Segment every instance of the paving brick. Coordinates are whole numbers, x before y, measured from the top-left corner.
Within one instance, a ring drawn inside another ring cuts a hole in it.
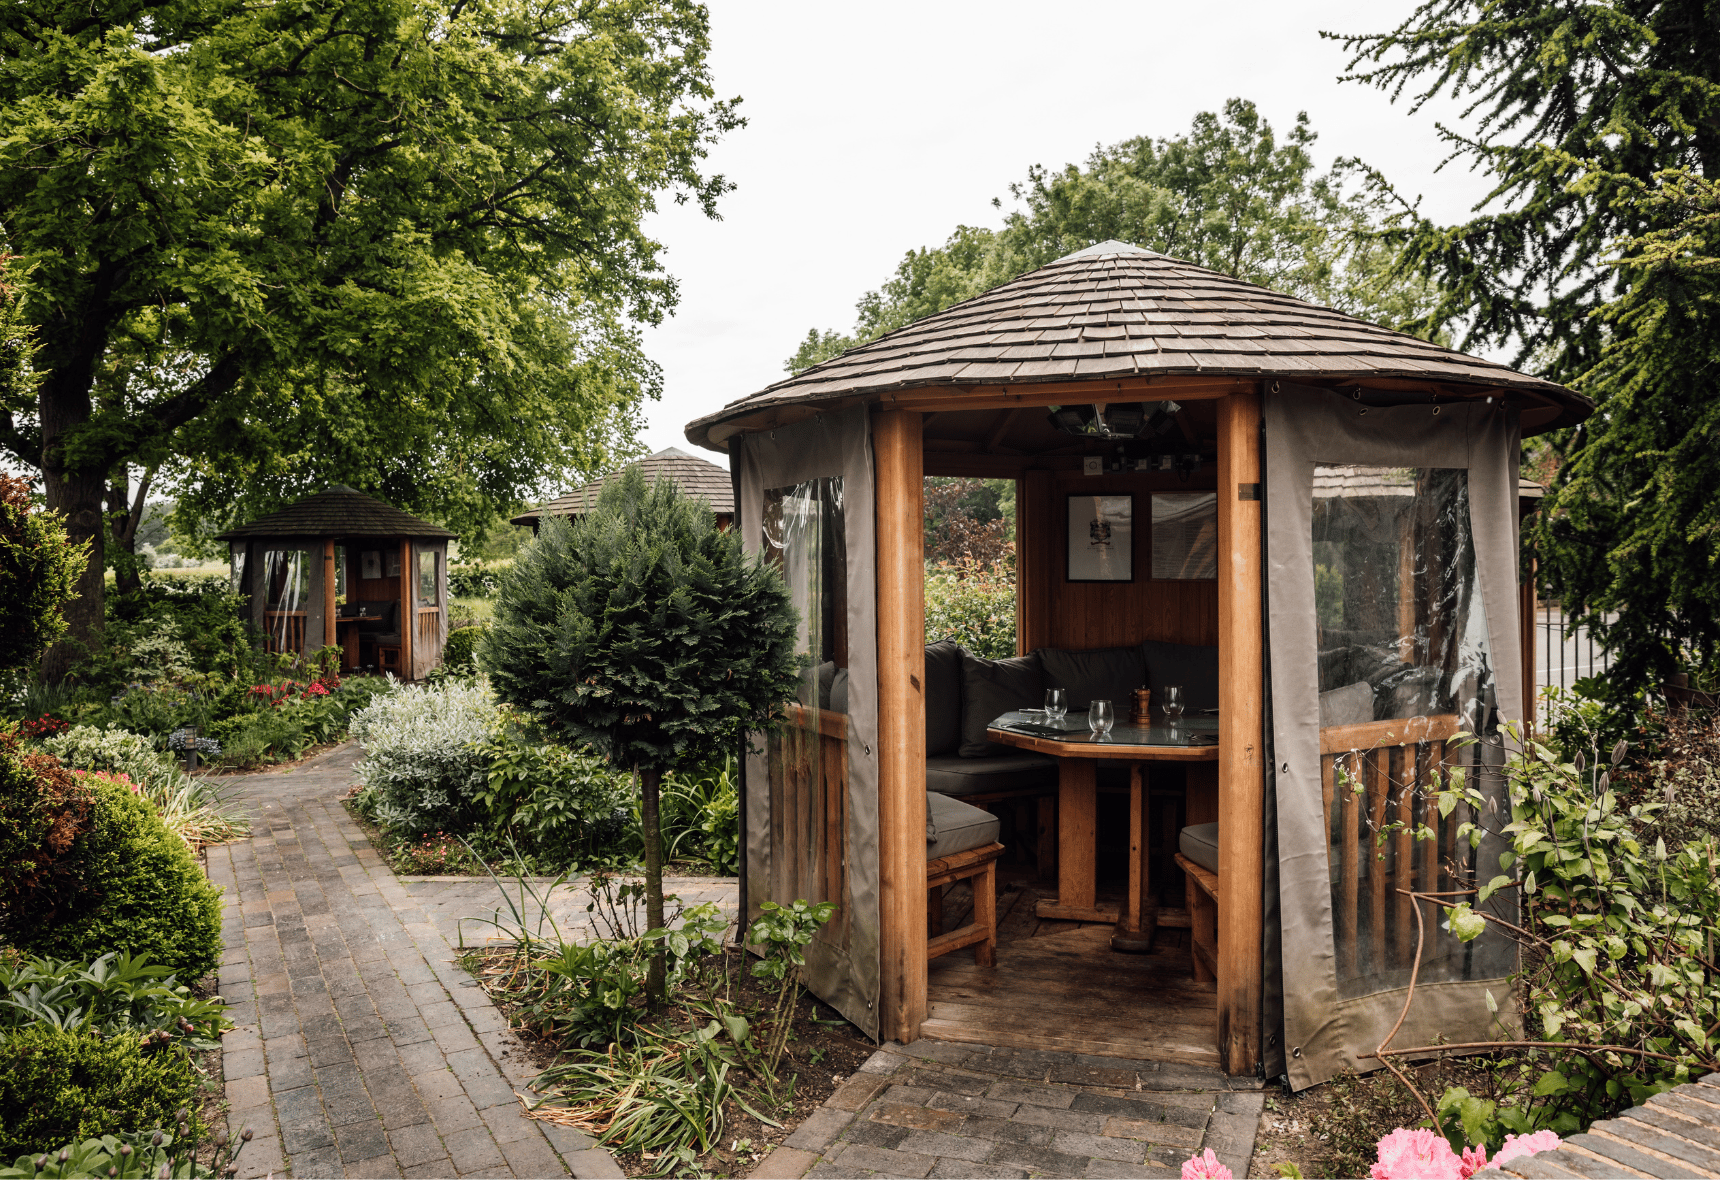
[[[994,1145],[984,1140],[954,1135],[936,1131],[916,1131],[911,1133],[899,1143],[898,1149],[904,1152],[950,1158],[976,1162],[985,1159],[993,1149]]]
[[[464,1093],[459,1079],[445,1068],[421,1074],[414,1075],[412,1081],[422,1099],[427,1103],[453,1097]]]
[[[999,1144],[993,1151],[988,1162],[1014,1168],[1020,1168],[1057,1177],[1077,1177],[1087,1175],[1088,1158],[1069,1154],[1042,1147],[1031,1147],[1013,1144]]]
[[[427,1122],[395,1130],[390,1130],[388,1136],[394,1154],[404,1168],[411,1168],[438,1159],[446,1159],[447,1154],[433,1125]]]
[[[1204,1106],[1191,1108],[1176,1104],[1155,1102],[1150,1097],[1125,1097],[1081,1092],[1076,1094],[1071,1104],[1073,1110],[1130,1118],[1151,1118],[1187,1126],[1204,1126],[1210,1116]]]
[[[516,1177],[558,1177],[564,1174],[565,1169],[561,1161],[542,1136],[534,1131],[531,1137],[499,1142],[498,1145],[508,1166]]]
[[[518,1103],[514,1086],[506,1079],[492,1073],[488,1075],[461,1079],[466,1095],[478,1109],[483,1110],[501,1106],[516,1107]]]
[[[284,1150],[290,1155],[330,1146],[333,1142],[332,1131],[325,1117],[316,1089],[308,1086],[275,1095],[275,1106]]]
[[[749,1174],[752,1180],[800,1180],[820,1158],[814,1153],[784,1146],[779,1146],[767,1154]]]
[[[403,1176],[408,1180],[444,1180],[455,1175],[453,1165],[445,1154],[436,1160],[404,1169]]]
[[[258,1137],[245,1144],[238,1158],[239,1176],[249,1178],[269,1176],[284,1171],[286,1160],[279,1137],[272,1134],[267,1137]]]
[[[235,1112],[240,1112],[268,1106],[270,1101],[268,1079],[262,1073],[240,1078],[230,1079],[226,1082],[225,1091],[230,1109]]]
[[[539,1128],[553,1148],[564,1157],[580,1152],[592,1150],[597,1148],[596,1140],[591,1136],[574,1128],[548,1122],[538,1122]]]
[[[1068,1108],[1078,1092],[1066,1088],[1030,1085],[1011,1080],[995,1082],[983,1092],[985,1096],[994,1100],[1056,1108]]]
[[[783,1141],[786,1146],[815,1153],[824,1151],[850,1123],[854,1117],[852,1112],[820,1107],[812,1112],[791,1135]]]
[[[463,1093],[424,1103],[430,1118],[440,1132],[445,1135],[483,1125],[477,1110]]]
[[[1112,1117],[1107,1119],[1101,1131],[1103,1135],[1144,1141],[1155,1145],[1166,1144],[1191,1150],[1199,1147],[1205,1128],[1192,1128],[1166,1122]]]
[[[288,1165],[297,1177],[340,1177],[345,1173],[337,1149],[332,1144],[302,1152],[289,1152]]]
[[[907,1085],[930,1088],[934,1090],[978,1096],[983,1095],[996,1079],[989,1075],[962,1073],[947,1069],[911,1069],[898,1077],[898,1081]]]
[[[459,1173],[464,1174],[497,1167],[504,1164],[505,1160],[487,1128],[479,1127],[444,1136],[444,1144],[455,1167]]]
[[[402,1176],[401,1169],[392,1155],[383,1155],[373,1159],[345,1165],[345,1176],[350,1180],[384,1180],[384,1178],[397,1178]]]
[[[326,1036],[307,1041],[309,1060],[314,1067],[321,1068],[337,1065],[353,1063],[353,1055],[351,1047],[343,1036],[338,1035]]]
[[[920,1039],[905,1046],[900,1050],[903,1055],[936,1061],[941,1063],[959,1065],[965,1063],[975,1051],[969,1046],[948,1042]]]
[[[479,1042],[469,1026],[462,1020],[458,1023],[446,1025],[430,1029],[431,1035],[442,1049],[450,1056],[479,1047]]]
[[[839,1136],[841,1142],[862,1144],[889,1149],[893,1149],[912,1132],[913,1128],[863,1120],[852,1123]],[[827,1150],[827,1154],[834,1154],[834,1148]]]
[[[887,1079],[874,1075],[856,1074],[837,1088],[825,1101],[824,1106],[856,1112],[864,1107],[889,1085]]]
[[[1037,1147],[1049,1145],[1054,1132],[1053,1128],[1007,1120],[987,1118],[972,1118],[965,1120],[960,1130],[961,1134],[995,1143]]]
[[[1104,1159],[1094,1159],[1089,1161],[1084,1177],[1088,1180],[1136,1180],[1142,1178],[1180,1178],[1180,1167],[1160,1166],[1149,1164],[1136,1164]]]
[[[264,1053],[261,1048],[223,1053],[223,1064],[224,1076],[229,1080],[241,1079],[264,1076],[266,1070]]]
[[[601,1149],[593,1148],[581,1152],[563,1153],[562,1158],[573,1176],[581,1180],[625,1180],[625,1173],[611,1156]]]
[[[1003,1180],[1007,1178],[1018,1178],[1024,1180],[1031,1175],[1025,1169],[1002,1167],[995,1164],[988,1164],[979,1169],[972,1163],[958,1158],[944,1158],[938,1160],[928,1175],[931,1180],[973,1180],[977,1177],[983,1177],[987,1180]]]
[[[841,1167],[843,1175],[852,1176],[860,1168],[897,1177],[923,1178],[927,1176],[936,1160],[930,1156],[917,1155],[860,1144],[849,1143],[827,1161]]]
[[[517,1105],[513,1107],[499,1106],[480,1112],[480,1116],[499,1145],[529,1139],[543,1139],[533,1121],[524,1117]]]
[[[448,1068],[460,1079],[490,1077],[495,1076],[496,1068],[494,1063],[486,1052],[480,1046],[461,1051],[449,1053],[446,1059]]]
[[[1010,1118],[1016,1113],[1019,1103],[1003,1102],[967,1095],[938,1092],[926,1101],[925,1105],[937,1109],[967,1115],[1004,1118]]]
[[[915,1130],[929,1130],[944,1131],[960,1126],[964,1120],[964,1116],[946,1111],[932,1109],[927,1107],[881,1101],[865,1112],[869,1120],[904,1127]]]
[[[1145,1144],[1126,1139],[1113,1138],[1077,1131],[1058,1130],[1053,1137],[1052,1148],[1069,1154],[1132,1163],[1141,1163],[1146,1159],[1147,1151]]]
[[[1095,1113],[1022,1104],[1016,1110],[1013,1121],[1061,1130],[1075,1131],[1096,1134],[1101,1130],[1106,1117]]]
[[[345,1163],[353,1163],[389,1154],[389,1146],[383,1124],[376,1118],[367,1120],[336,1127],[334,1133],[341,1160]]]

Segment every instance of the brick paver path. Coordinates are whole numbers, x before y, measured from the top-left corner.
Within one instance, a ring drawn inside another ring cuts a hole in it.
[[[921,1040],[880,1049],[751,1173],[755,1177],[782,1180],[803,1177],[1176,1177],[1188,1156],[1209,1148],[1239,1177],[1246,1176],[1265,1096],[1256,1080],[1228,1079],[1217,1071],[1145,1061]]]
[[[457,964],[442,926],[452,917],[433,917],[413,888],[395,877],[339,804],[360,753],[348,744],[292,771],[246,777],[235,784],[255,810],[252,839],[209,851],[209,874],[227,893],[219,986],[238,1027],[224,1038],[224,1064],[232,1130],[249,1125],[256,1134],[241,1156],[242,1176],[289,1173],[295,1177],[622,1176],[618,1166],[587,1135],[523,1118],[516,1091],[524,1093],[533,1074],[489,999]]]

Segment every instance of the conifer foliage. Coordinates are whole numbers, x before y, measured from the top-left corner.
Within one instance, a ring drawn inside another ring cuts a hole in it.
[[[605,488],[592,512],[575,520],[545,519],[538,539],[521,554],[499,588],[494,619],[476,657],[501,700],[531,713],[540,725],[573,747],[587,747],[616,765],[636,770],[641,787],[647,886],[647,921],[653,930],[663,925],[658,793],[662,772],[711,760],[733,750],[746,732],[764,729],[795,692],[804,658],[795,653],[796,613],[777,571],[744,554],[738,533],[718,531],[708,504],[685,498],[671,481],[648,482],[635,467]],[[661,999],[663,975],[660,958],[651,970],[650,992]]]

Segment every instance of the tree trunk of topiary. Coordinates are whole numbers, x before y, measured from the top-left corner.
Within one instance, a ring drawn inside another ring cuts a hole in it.
[[[659,792],[661,772],[655,769],[641,769],[639,773],[642,796],[642,821],[645,867],[647,925],[650,930],[662,929],[665,921],[662,875],[662,856],[659,811]],[[647,993],[651,1009],[656,1010],[664,1001],[666,989],[666,967],[663,945],[660,941],[648,962]]]

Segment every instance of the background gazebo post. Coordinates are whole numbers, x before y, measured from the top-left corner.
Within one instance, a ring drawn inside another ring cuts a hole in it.
[[[1257,393],[1232,393],[1218,401],[1217,503],[1219,550],[1218,605],[1219,716],[1228,738],[1219,748],[1218,805],[1221,840],[1219,877],[1223,884],[1217,959],[1218,1047],[1225,1071],[1232,1075],[1252,1074],[1261,1060],[1264,914],[1263,781],[1265,676],[1263,659],[1260,434],[1260,399]]]
[[[337,646],[337,571],[334,540],[330,538],[323,542],[323,570],[324,624],[323,647]]]
[[[880,1036],[905,1042],[915,1039],[927,1012],[926,812],[923,503],[923,415],[918,411],[882,411],[872,420],[876,476],[876,548],[879,735],[879,864],[882,947]]]

